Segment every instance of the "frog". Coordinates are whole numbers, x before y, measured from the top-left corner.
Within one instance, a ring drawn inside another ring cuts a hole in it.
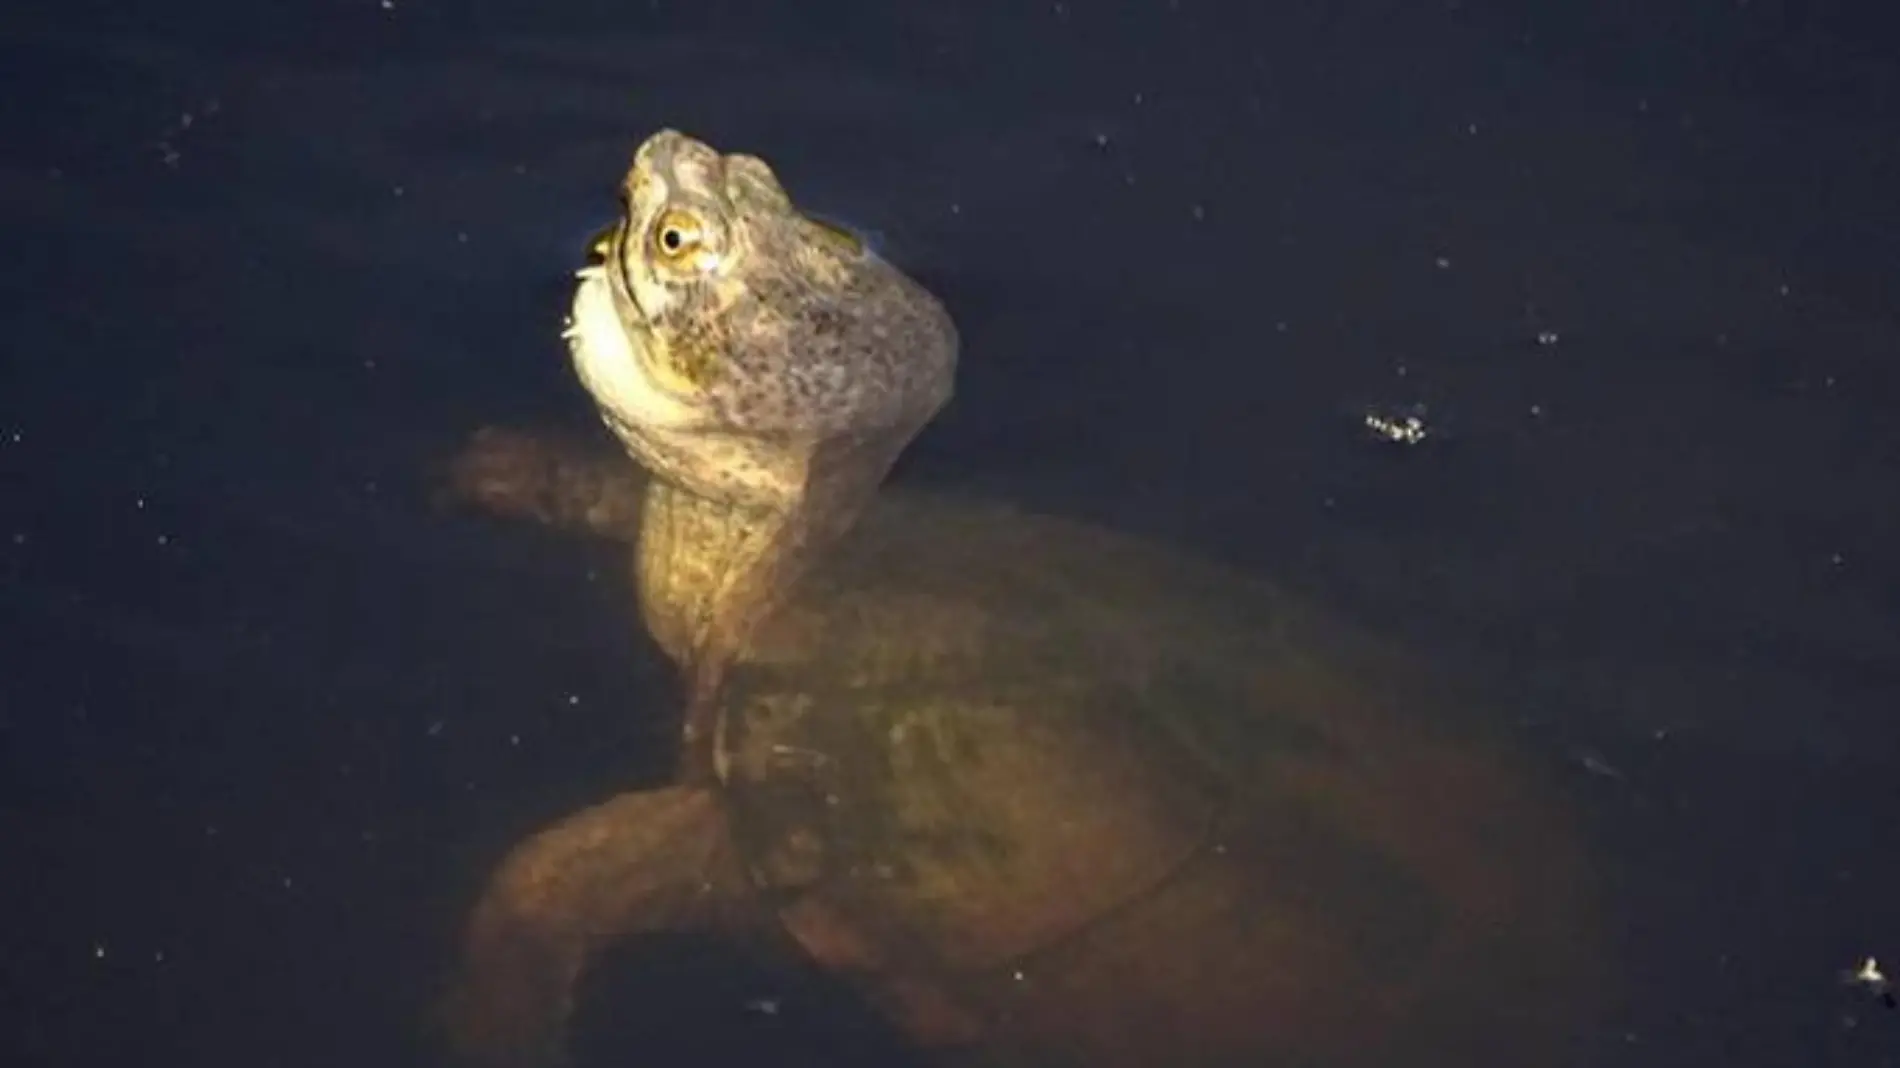
[[[723,675],[753,629],[783,600],[805,570],[851,526],[902,450],[952,398],[960,337],[942,302],[848,231],[799,211],[768,164],[755,155],[721,152],[677,130],[663,129],[641,143],[620,186],[620,221],[596,242],[597,259],[581,269],[564,333],[577,375],[628,454],[655,476],[644,509],[640,573],[647,626],[690,678],[682,757],[682,779],[705,783],[715,774],[718,691]]]
[[[1480,694],[1276,583],[1144,538],[978,496],[886,484],[896,458],[951,399],[959,336],[943,303],[847,232],[799,212],[766,164],[665,130],[642,143],[622,186],[621,214],[581,267],[565,334],[575,373],[613,442],[577,445],[501,428],[479,430],[450,467],[452,497],[485,513],[537,521],[622,549],[639,620],[683,681],[679,767],[560,818],[509,847],[477,893],[436,1019],[458,1053],[483,1066],[550,1068],[568,1059],[581,991],[604,953],[654,935],[693,932],[836,974],[931,1063],[1007,1068],[1498,1063],[1549,1060],[1594,1014],[1601,945],[1588,862],[1559,803],[1521,768]]]

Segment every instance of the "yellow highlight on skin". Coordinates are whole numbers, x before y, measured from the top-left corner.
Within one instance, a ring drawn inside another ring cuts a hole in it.
[[[592,236],[587,245],[585,259],[589,264],[604,262],[610,257],[613,238],[618,231],[618,223],[605,227]]]
[[[807,221],[811,223],[818,234],[840,248],[845,253],[853,257],[862,256],[865,250],[863,242],[853,233],[841,226],[819,219],[814,219],[807,216]]]

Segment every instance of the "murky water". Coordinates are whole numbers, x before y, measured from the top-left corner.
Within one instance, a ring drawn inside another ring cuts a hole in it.
[[[415,1064],[441,1057],[420,1021],[453,962],[465,913],[501,852],[537,827],[661,774],[674,723],[667,666],[641,639],[613,550],[436,506],[441,466],[479,425],[597,432],[555,336],[580,245],[613,212],[612,185],[637,139],[665,124],[770,158],[796,198],[865,232],[948,301],[966,337],[957,403],[907,454],[896,481],[1086,519],[1263,577],[1500,695],[1485,727],[1511,748],[1510,772],[1557,806],[1595,885],[1603,1007],[1551,1037],[1544,1064],[1887,1064],[1900,1054],[1900,1015],[1843,976],[1870,956],[1900,967],[1897,695],[1900,679],[1896,264],[1897,84],[1870,22],[1758,7],[1557,17],[1373,4],[1244,16],[1196,3],[793,10],[761,15],[742,5],[439,6],[399,0],[328,8],[27,16],[0,49],[12,99],[2,180],[10,270],[0,273],[0,783],[7,923],[0,924],[0,1059],[12,1064]],[[686,937],[622,951],[584,1006],[583,1063],[891,1062],[917,1053],[848,988],[805,967]],[[1420,418],[1423,441],[1390,441],[1366,416]]]

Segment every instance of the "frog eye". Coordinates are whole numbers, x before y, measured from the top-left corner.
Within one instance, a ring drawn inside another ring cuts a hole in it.
[[[690,211],[671,209],[662,213],[653,225],[650,239],[654,253],[663,259],[674,262],[684,262],[703,246],[705,235],[701,220]]]

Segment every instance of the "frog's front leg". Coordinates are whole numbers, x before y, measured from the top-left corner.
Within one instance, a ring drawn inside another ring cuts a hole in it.
[[[495,515],[527,519],[563,530],[630,543],[638,537],[642,504],[649,480],[646,472],[617,449],[592,448],[555,436],[491,427],[478,430],[452,457],[437,477],[433,495],[438,505],[472,507]]]

